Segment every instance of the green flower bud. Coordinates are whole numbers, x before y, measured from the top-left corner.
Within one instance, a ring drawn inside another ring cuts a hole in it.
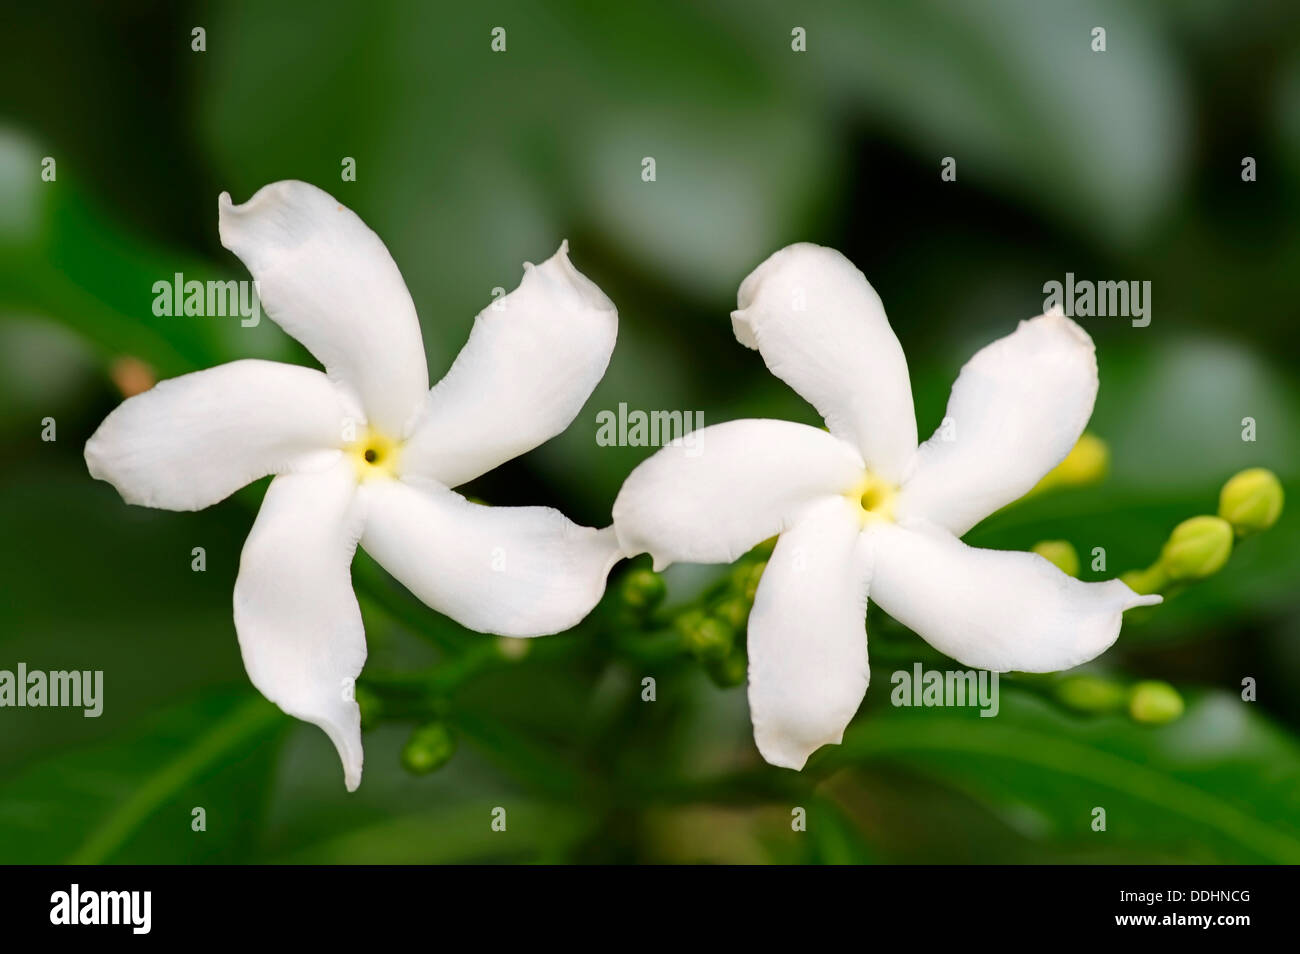
[[[1066,487],[1084,486],[1098,482],[1104,478],[1109,468],[1109,450],[1104,441],[1090,433],[1084,433],[1063,461],[1041,479],[1031,490],[1027,496],[1039,493],[1045,490]]]
[[[744,684],[747,676],[747,655],[742,651],[734,651],[720,659],[709,660],[706,664],[706,671],[715,684],[721,688],[730,688]]]
[[[513,637],[497,636],[496,641],[496,649],[502,657],[513,662],[518,662],[527,656],[533,647],[530,639],[525,637]]]
[[[1179,718],[1184,710],[1184,701],[1176,689],[1168,683],[1159,681],[1142,681],[1132,687],[1129,702],[1130,715],[1137,722],[1156,725],[1166,724]]]
[[[1068,541],[1060,540],[1049,540],[1039,542],[1032,547],[1032,552],[1036,553],[1045,558],[1069,576],[1077,578],[1080,568],[1080,562],[1075,548]]]
[[[1129,697],[1124,686],[1110,680],[1090,675],[1075,675],[1062,680],[1056,687],[1057,698],[1068,707],[1080,712],[1095,713],[1109,713],[1121,710]]]
[[[750,602],[739,597],[732,597],[719,602],[713,611],[715,616],[724,622],[734,630],[738,631],[745,628],[751,606]]]
[[[734,641],[734,631],[723,621],[708,616],[701,610],[692,610],[679,617],[676,623],[677,628],[684,638],[687,648],[696,656],[702,660],[721,660],[730,652]]]
[[[661,575],[650,569],[640,568],[631,571],[623,578],[620,589],[620,595],[624,604],[639,613],[648,613],[660,604],[666,596],[666,585]]]
[[[1239,536],[1266,530],[1275,524],[1283,510],[1284,492],[1279,480],[1270,470],[1263,468],[1252,468],[1240,472],[1226,482],[1220,493],[1218,515],[1231,524]]]
[[[401,760],[404,767],[413,774],[420,775],[431,773],[446,764],[454,754],[456,743],[449,727],[444,722],[430,722],[416,728],[408,740],[401,753]]]
[[[1233,541],[1233,528],[1227,521],[1219,517],[1206,515],[1194,517],[1184,521],[1175,528],[1161,553],[1160,566],[1172,580],[1200,579],[1213,574],[1223,567],[1231,553]]]

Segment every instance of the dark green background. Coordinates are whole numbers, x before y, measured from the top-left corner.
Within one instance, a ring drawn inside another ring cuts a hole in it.
[[[462,861],[466,860],[981,861],[1300,861],[1300,626],[1295,515],[1240,547],[1225,570],[1127,628],[1093,671],[1174,682],[1190,703],[1184,718],[1164,728],[1068,713],[1032,684],[1003,682],[1001,716],[889,707],[889,672],[932,655],[910,635],[871,639],[875,682],[841,749],[823,751],[801,776],[764,765],[752,745],[743,688],[718,689],[689,657],[647,665],[614,648],[608,605],[584,631],[468,680],[441,703],[461,746],[439,773],[415,778],[398,761],[412,723],[393,718],[367,733],[365,782],[350,796],[327,738],[260,701],[243,675],[229,607],[238,556],[263,484],[197,515],[132,509],[85,473],[81,445],[119,398],[106,372],[114,357],[137,356],[165,377],[248,355],[310,362],[270,321],[251,331],[232,319],[154,318],[151,285],[161,278],[248,277],[218,242],[216,196],[228,189],[238,203],[273,179],[305,178],[352,206],[387,242],[416,299],[434,379],[449,365],[479,309],[568,237],[574,262],[619,304],[619,342],[607,376],[567,433],[467,488],[493,504],[553,504],[583,523],[604,525],[622,478],[649,450],[596,446],[595,412],[610,407],[702,409],[706,423],[757,415],[821,422],[732,337],[728,316],[740,280],[775,248],[804,239],[841,248],[875,284],[908,356],[922,434],[937,425],[958,367],[978,347],[1041,310],[1044,282],[1065,277],[1153,282],[1152,324],[1090,319],[1103,381],[1091,429],[1110,444],[1114,470],[1105,483],[1030,500],[976,528],[971,543],[1021,549],[1047,537],[1107,548],[1110,574],[1148,563],[1175,522],[1213,509],[1220,484],[1243,466],[1271,466],[1297,500],[1300,223],[1300,31],[1292,2],[1159,4],[957,0],[790,5],[745,3],[299,3],[10,5],[0,39],[0,667],[104,669],[107,707],[98,721],[69,710],[0,710],[0,861]],[[408,623],[471,647],[473,638],[389,591],[384,609],[363,593],[372,674],[422,671],[440,656]],[[684,601],[724,569],[682,567],[669,573],[670,601]],[[656,675],[659,701],[639,702],[639,679]],[[957,158],[958,182],[940,182],[941,157]],[[190,572],[191,547],[207,548],[207,573]],[[507,28],[508,52],[489,51],[492,27]],[[494,806],[508,808],[508,832],[489,831]],[[791,807],[807,808],[808,832],[790,831]],[[807,28],[807,53],[790,51],[791,27]],[[207,832],[190,831],[191,807],[207,808]],[[1246,676],[1259,680],[1258,703],[1239,701]],[[1090,51],[1092,27],[1107,28],[1107,53]],[[41,157],[56,157],[57,181],[40,181]],[[356,158],[358,181],[340,182],[342,157]],[[38,439],[45,416],[57,418],[58,442]],[[1241,181],[1242,157],[1258,160],[1258,182]],[[1108,831],[1090,830],[1092,807],[1107,808]],[[657,182],[641,181],[641,157],[656,157]],[[363,560],[357,571],[383,592],[383,576]],[[207,52],[190,50],[192,27],[206,28]],[[1258,441],[1240,440],[1245,416],[1257,420]]]

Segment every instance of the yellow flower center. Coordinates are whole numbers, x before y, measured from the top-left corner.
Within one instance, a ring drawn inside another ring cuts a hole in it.
[[[358,479],[362,481],[377,477],[395,477],[402,444],[377,431],[365,430],[356,441],[346,446],[345,450],[352,458],[357,471]]]
[[[859,507],[859,516],[863,526],[876,521],[893,521],[897,494],[897,488],[868,471],[864,475],[863,480],[846,495]]]

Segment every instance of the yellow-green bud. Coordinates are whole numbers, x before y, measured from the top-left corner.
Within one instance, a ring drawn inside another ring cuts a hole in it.
[[[1179,718],[1184,710],[1184,701],[1176,689],[1168,683],[1160,681],[1142,681],[1132,687],[1129,702],[1130,715],[1135,721],[1147,724],[1159,725],[1171,722]]]
[[[632,570],[624,577],[620,589],[620,594],[625,605],[639,613],[646,613],[652,610],[662,602],[666,595],[666,585],[661,575],[649,569],[641,568]]]
[[[1080,562],[1075,548],[1068,541],[1060,540],[1048,540],[1039,542],[1032,547],[1032,551],[1045,558],[1069,576],[1077,578],[1080,568]]]
[[[1084,433],[1057,469],[1058,474],[1066,485],[1083,485],[1099,481],[1106,475],[1109,465],[1109,449],[1105,442],[1093,434]]]
[[[1283,509],[1284,493],[1280,482],[1274,473],[1264,468],[1252,468],[1240,472],[1226,482],[1220,493],[1218,515],[1230,523],[1239,536],[1269,529],[1275,524]]]
[[[413,774],[422,775],[432,772],[446,764],[451,759],[456,747],[455,739],[448,726],[441,722],[430,722],[416,728],[408,740],[401,753],[401,760],[404,767]]]
[[[533,647],[531,639],[524,637],[515,637],[497,636],[496,641],[496,648],[502,657],[513,662],[518,662],[527,656]]]
[[[683,635],[687,649],[702,660],[722,660],[730,651],[734,641],[734,631],[723,621],[706,615],[702,610],[692,610],[682,615],[677,621],[676,626]]]
[[[733,629],[738,631],[745,628],[751,606],[750,602],[739,597],[731,597],[718,603],[713,611],[715,615]]]
[[[706,671],[717,686],[721,688],[729,688],[743,684],[746,680],[747,672],[747,655],[741,651],[735,651],[720,659],[711,660],[706,663]]]
[[[1029,493],[1034,494],[1051,488],[1088,485],[1102,480],[1108,471],[1109,461],[1109,450],[1104,441],[1090,433],[1084,433],[1063,461],[1046,474]]]
[[[1204,578],[1220,570],[1229,558],[1233,543],[1233,528],[1227,521],[1217,516],[1204,515],[1191,518],[1181,523],[1175,528],[1161,553],[1160,565],[1172,580],[1187,580]]]
[[[1065,678],[1056,687],[1057,698],[1067,706],[1077,711],[1092,713],[1106,713],[1119,711],[1123,708],[1128,698],[1128,693],[1122,685],[1110,680],[1090,675],[1076,675]]]

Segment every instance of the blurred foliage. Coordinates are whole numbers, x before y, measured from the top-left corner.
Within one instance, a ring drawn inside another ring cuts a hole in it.
[[[605,603],[574,633],[514,646],[466,632],[424,608],[360,553],[354,569],[369,640],[365,782],[347,796],[328,740],[257,698],[244,677],[229,611],[239,553],[264,483],[200,514],[131,509],[85,474],[80,445],[116,401],[109,363],[130,355],[165,377],[242,356],[311,361],[272,324],[153,316],[154,281],[245,277],[217,240],[215,198],[290,177],[313,181],[353,207],[389,244],[417,303],[434,377],[449,365],[477,310],[568,236],[576,263],[620,305],[620,341],[608,374],[568,432],[466,489],[493,504],[553,504],[584,523],[603,525],[622,478],[650,449],[598,447],[593,416],[602,407],[702,409],[706,424],[750,415],[819,421],[732,336],[727,315],[742,277],[776,247],[806,239],[843,249],[876,285],[907,353],[922,432],[938,425],[955,372],[974,349],[1042,309],[1042,283],[1065,276],[1152,281],[1152,325],[1091,319],[1103,383],[1090,429],[1110,448],[1107,480],[1045,491],[992,517],[968,536],[973,545],[1025,549],[1044,540],[1073,545],[1086,580],[1149,566],[1180,521],[1215,512],[1222,483],[1246,467],[1270,467],[1294,502],[1300,470],[1296,276],[1300,271],[1300,17],[1296,4],[949,1],[785,4],[674,0],[646,9],[593,2],[351,5],[293,1],[37,5],[7,9],[0,72],[0,511],[4,558],[0,667],[104,669],[107,703],[99,720],[68,710],[0,710],[0,861],[918,861],[1300,861],[1300,561],[1294,508],[1266,533],[1237,540],[1223,570],[1127,623],[1118,645],[1084,673],[1120,696],[1006,676],[999,716],[889,706],[889,671],[943,658],[873,609],[869,622],[875,684],[841,747],[822,750],[801,775],[762,764],[752,744],[742,682],[744,614],[761,550],[735,567],[673,567],[664,601],[639,562],[616,569]],[[1138,725],[1115,700],[1144,679],[1172,683],[1187,710],[1167,725]],[[194,545],[207,548],[207,573],[189,571]],[[507,53],[490,52],[492,27],[507,28]],[[940,182],[942,157],[957,158],[957,183]],[[1095,25],[1107,28],[1107,53],[1088,49]],[[57,418],[58,442],[40,441],[42,418]],[[792,27],[807,29],[807,53],[790,51]],[[1258,182],[1241,181],[1242,157],[1258,160]],[[207,52],[190,50],[192,27],[206,28]],[[506,833],[488,827],[497,806],[509,811]],[[57,159],[57,181],[40,180],[44,156]],[[357,181],[340,181],[342,158],[356,159]],[[1240,701],[1246,677],[1258,681],[1258,702]],[[644,156],[656,158],[656,182],[640,180]],[[1257,441],[1241,440],[1242,418],[1256,420]],[[644,677],[656,678],[657,700],[642,702]],[[1106,832],[1091,829],[1096,806],[1107,810]]]

